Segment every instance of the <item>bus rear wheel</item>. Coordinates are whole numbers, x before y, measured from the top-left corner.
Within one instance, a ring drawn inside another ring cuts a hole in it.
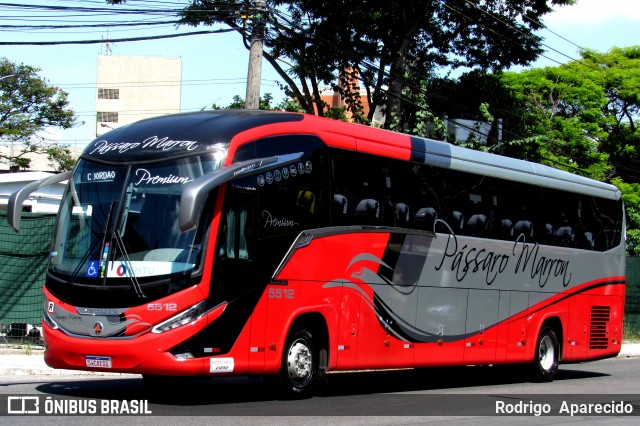
[[[281,388],[285,397],[297,399],[310,397],[318,380],[319,370],[319,354],[317,349],[315,348],[312,335],[307,330],[300,330],[289,333],[283,354],[279,378]]]
[[[540,333],[536,344],[532,369],[533,369],[533,376],[536,381],[543,382],[549,382],[553,380],[558,370],[560,351],[560,346],[555,332],[553,328],[547,326],[542,329]]]

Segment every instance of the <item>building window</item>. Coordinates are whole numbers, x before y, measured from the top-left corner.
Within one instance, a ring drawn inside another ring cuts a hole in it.
[[[119,99],[119,89],[107,89],[99,88],[98,91],[98,99]]]
[[[97,112],[97,121],[100,122],[108,122],[117,123],[118,121],[118,112]]]

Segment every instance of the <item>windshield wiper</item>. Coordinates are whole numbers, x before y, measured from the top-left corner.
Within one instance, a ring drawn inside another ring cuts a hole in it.
[[[100,269],[101,275],[104,270],[104,274],[100,277],[103,279],[103,285],[106,285],[106,281],[108,276],[109,260],[111,259],[112,265],[115,261],[115,251],[112,247],[114,240],[124,259],[124,263],[127,273],[124,274],[129,276],[131,282],[131,286],[135,293],[140,298],[146,298],[136,277],[129,257],[120,233],[120,226],[115,225],[108,242],[107,243],[106,232],[102,247],[102,256]],[[106,223],[108,228],[111,220],[115,201],[112,201],[110,207],[107,217]]]
[[[146,298],[146,296],[142,290],[138,280],[135,274],[127,251],[119,229],[116,229],[113,234],[113,238],[116,242],[117,246],[122,254],[124,261],[125,266],[131,280],[131,286],[135,293],[139,298]]]

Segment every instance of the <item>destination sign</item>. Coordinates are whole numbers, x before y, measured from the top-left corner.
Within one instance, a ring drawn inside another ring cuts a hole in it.
[[[115,180],[117,174],[115,170],[103,170],[99,171],[88,172],[84,175],[85,179],[84,182],[111,182]]]

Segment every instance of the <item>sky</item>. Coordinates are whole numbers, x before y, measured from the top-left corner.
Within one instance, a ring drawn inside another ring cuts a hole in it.
[[[26,0],[4,1],[0,4],[0,42],[66,41],[71,40],[101,40],[152,35],[192,32],[211,28],[175,27],[171,24],[123,30],[117,27],[70,29],[17,29],[6,25],[60,25],[114,22],[125,20],[142,22],[167,20],[169,15],[161,13],[130,17],[122,13],[121,9],[142,8],[182,9],[189,0],[130,0],[121,8],[106,5],[104,0]],[[112,55],[119,55],[178,57],[182,59],[183,86],[181,104],[182,111],[196,111],[215,103],[222,106],[230,104],[234,95],[245,97],[248,55],[239,35],[235,33],[219,33],[158,40],[131,42],[119,42],[112,44]],[[545,54],[532,67],[554,66],[579,58],[579,47],[605,52],[614,47],[640,45],[640,0],[578,0],[577,5],[561,7],[542,19],[548,29],[538,32],[544,39]],[[0,57],[5,57],[12,61],[40,68],[40,76],[68,93],[71,107],[85,124],[69,130],[49,129],[49,137],[72,147],[82,148],[95,137],[95,109],[97,56],[106,54],[105,44],[70,44],[52,46],[24,45],[14,46],[0,45]],[[276,81],[282,80],[268,63],[263,61],[261,94],[272,93],[275,104],[285,98]],[[107,10],[81,14],[71,11],[25,9],[24,5],[40,5],[70,7],[93,7]]]
[[[612,47],[623,47],[640,45],[640,0],[577,0],[577,4],[570,6],[557,7],[554,12],[544,16],[543,21],[548,30],[542,30],[538,34],[544,37],[547,52],[532,67],[554,66],[579,58],[579,48],[585,48],[607,53]]]

